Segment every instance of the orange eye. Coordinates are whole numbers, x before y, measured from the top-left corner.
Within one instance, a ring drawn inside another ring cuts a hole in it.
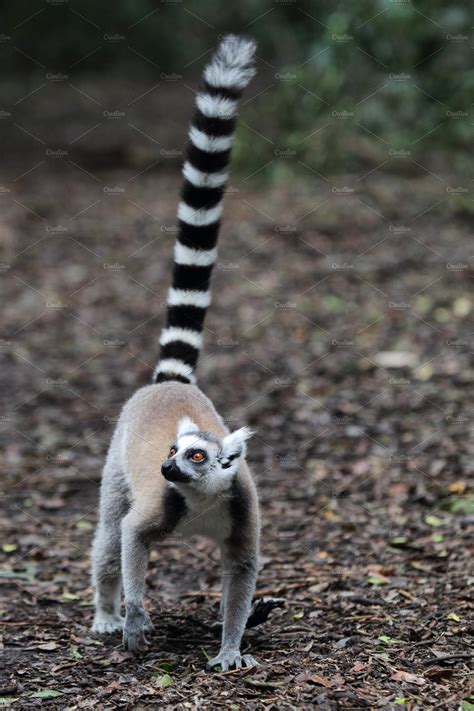
[[[203,461],[204,457],[204,455],[202,452],[198,451],[193,453],[192,457],[191,457],[194,462],[199,462]]]
[[[172,458],[176,453],[177,452],[176,448],[172,447],[171,448],[168,454],[168,458]]]

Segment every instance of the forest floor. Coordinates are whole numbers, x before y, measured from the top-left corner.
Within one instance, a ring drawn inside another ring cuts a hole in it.
[[[90,632],[92,616],[89,558],[103,459],[122,403],[149,379],[156,360],[169,279],[179,176],[166,170],[166,160],[142,173],[114,155],[102,166],[73,155],[66,161],[49,161],[4,190],[2,280],[4,285],[1,381],[6,396],[2,480],[3,677],[0,704],[21,708],[312,709],[473,708],[468,686],[470,654],[469,586],[474,582],[469,549],[473,525],[472,362],[469,357],[473,310],[468,299],[473,273],[470,215],[445,187],[459,185],[453,177],[441,185],[432,175],[339,177],[335,187],[311,176],[299,185],[259,188],[244,180],[234,184],[227,197],[219,261],[213,281],[214,301],[208,316],[198,382],[231,426],[248,424],[258,432],[249,445],[249,460],[260,490],[263,528],[257,596],[275,595],[286,601],[263,625],[248,631],[243,644],[263,665],[252,670],[209,673],[205,661],[219,649],[218,632],[213,629],[219,598],[218,558],[214,546],[204,540],[168,541],[152,553],[146,603],[156,627],[147,653],[136,658],[122,649],[120,635],[99,639]]]

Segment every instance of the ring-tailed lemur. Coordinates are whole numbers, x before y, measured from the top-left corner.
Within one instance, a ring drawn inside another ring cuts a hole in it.
[[[238,98],[254,74],[255,42],[235,36],[225,37],[204,72],[204,88],[197,96],[194,120],[189,133],[190,142],[184,167],[184,185],[178,211],[179,225],[172,285],[168,295],[167,323],[160,340],[162,355],[155,372],[154,384],[140,389],[123,408],[110,446],[102,478],[99,521],[93,545],[93,583],[96,591],[93,630],[101,634],[123,628],[124,646],[133,652],[146,646],[145,631],[152,623],[142,604],[150,545],[173,532],[179,535],[204,534],[218,543],[221,549],[223,586],[221,605],[223,621],[221,652],[208,663],[212,667],[218,665],[223,669],[257,664],[250,655],[240,655],[240,643],[249,615],[256,580],[260,525],[256,488],[245,461],[246,441],[252,433],[245,427],[230,433],[208,398],[195,385],[194,371],[202,343],[202,327],[210,300],[209,281],[217,253],[216,248],[223,194],[236,123]],[[121,581],[124,591],[126,614],[125,621],[120,615]]]

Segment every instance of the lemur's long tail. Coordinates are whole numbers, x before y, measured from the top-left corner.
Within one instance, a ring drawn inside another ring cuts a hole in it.
[[[256,45],[251,39],[229,35],[223,39],[211,61],[204,70],[204,88],[197,94],[195,115],[189,133],[189,145],[183,169],[184,181],[178,212],[179,232],[175,246],[173,278],[167,301],[167,322],[160,339],[161,349],[160,360],[155,370],[154,382],[176,380],[186,383],[195,382],[194,372],[202,343],[202,330],[206,312],[211,300],[209,284],[212,270],[217,257],[216,247],[222,209],[222,203],[235,128],[239,97],[255,73],[254,62]]]

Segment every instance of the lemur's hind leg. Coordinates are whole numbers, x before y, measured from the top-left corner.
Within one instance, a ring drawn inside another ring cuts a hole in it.
[[[107,462],[104,471],[101,492],[100,517],[92,547],[92,580],[95,591],[95,615],[91,631],[101,634],[110,633],[123,629],[124,620],[120,614],[121,582],[121,522],[128,509],[127,487],[121,473],[112,462]]]

